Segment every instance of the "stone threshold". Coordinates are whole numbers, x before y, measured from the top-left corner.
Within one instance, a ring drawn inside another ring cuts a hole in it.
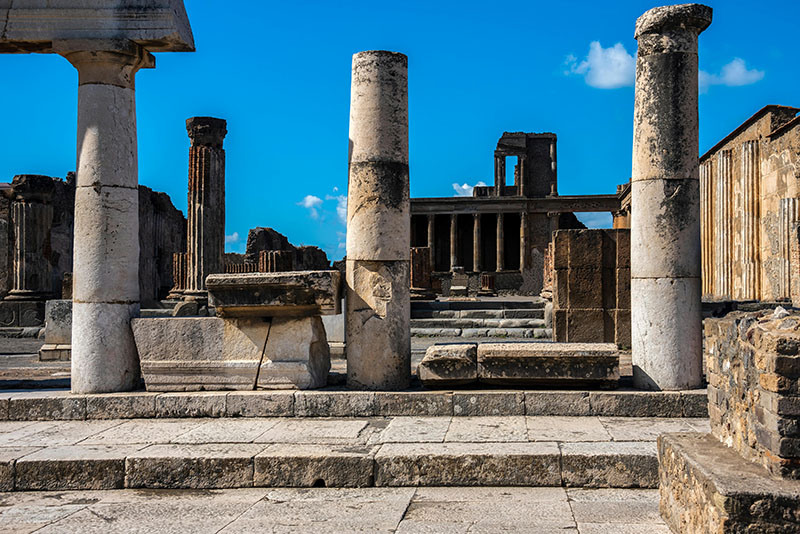
[[[267,391],[175,392],[165,393],[137,392],[90,395],[73,395],[67,390],[43,390],[0,393],[0,420],[26,421],[79,420],[131,418],[238,417],[358,417],[381,416],[508,416],[519,415],[542,416],[691,417],[708,417],[706,389],[674,392],[650,392],[630,390],[599,391],[577,390],[463,390],[384,392],[372,392],[340,390],[294,391]]]
[[[35,447],[0,447],[0,491],[63,490],[90,490],[136,488],[171,489],[200,489],[266,487],[384,487],[425,486],[553,486],[595,488],[655,488],[658,484],[658,464],[655,442],[569,442],[495,443],[389,443],[375,446],[229,443],[130,445],[75,445],[39,449]]]

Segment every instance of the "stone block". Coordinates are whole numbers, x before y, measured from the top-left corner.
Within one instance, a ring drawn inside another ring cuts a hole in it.
[[[140,358],[142,372],[148,391],[185,391],[235,389],[253,390],[270,324],[259,318],[223,319],[215,317],[193,318],[139,318],[131,321],[135,339]]]
[[[567,342],[568,335],[567,330],[567,319],[568,309],[553,309],[553,340],[560,343]]]
[[[570,343],[602,343],[607,341],[605,332],[606,326],[607,315],[604,309],[600,308],[590,309],[582,309],[572,308],[567,312],[566,325],[567,337],[566,341]]]
[[[565,309],[569,308],[569,277],[570,273],[569,269],[558,269],[554,271],[553,298],[553,302],[555,309]]]
[[[67,344],[66,345],[44,344],[39,350],[39,361],[70,361],[71,357],[71,345]]]
[[[156,397],[156,417],[164,418],[197,417],[223,417],[226,413],[226,393],[208,392],[177,392],[173,393],[165,393]]]
[[[571,238],[571,233],[564,230],[559,230],[554,233],[553,242],[554,242],[553,253],[553,267],[555,270],[568,269],[570,265],[569,249]]]
[[[327,383],[328,373],[330,369],[330,352],[323,323],[319,316],[311,317],[276,317],[272,319],[264,353],[264,359],[259,370],[257,387],[263,389],[310,389],[324,387]]]
[[[525,415],[525,393],[518,391],[455,391],[453,395],[453,408],[452,412],[454,416],[502,416]]]
[[[575,343],[555,344],[531,342],[529,343],[484,343],[478,346],[478,371],[479,381],[492,384],[547,385],[586,383],[615,384],[619,378],[619,352],[614,344],[585,344]]]
[[[548,442],[510,443],[493,443],[488,448],[486,443],[391,443],[383,445],[375,457],[375,486],[381,486],[527,486],[561,486],[560,455],[557,444]]]
[[[302,444],[276,444],[270,446],[254,458],[254,485],[258,487],[368,487],[373,485],[373,469],[374,447]]]
[[[614,335],[613,339],[619,348],[631,348],[631,309],[617,309],[612,311],[613,315]]]
[[[438,344],[428,347],[425,356],[418,366],[418,375],[423,384],[430,387],[446,387],[456,385],[466,384],[477,381],[477,344]]]
[[[563,484],[568,487],[601,488],[607,487],[616,488],[658,488],[658,461],[654,442],[566,442],[561,444],[562,458],[562,474]]]
[[[569,258],[569,269],[582,268],[597,269],[601,264],[603,256],[604,232],[595,230],[575,230],[570,231]]]
[[[123,489],[125,481],[125,457],[136,450],[135,446],[72,445],[68,446],[46,448],[19,459],[15,464],[16,478],[15,488],[20,491],[43,490],[53,491],[72,490],[98,490]]]
[[[45,344],[66,345],[71,344],[72,324],[72,300],[48,300],[45,306]]]
[[[228,444],[177,445],[173,444],[153,445],[128,456],[125,464],[126,486],[130,488],[176,488],[199,489],[253,487],[253,458],[265,449],[264,445],[239,443],[234,447]]]
[[[40,450],[40,447],[2,447],[0,450],[0,491],[6,492],[15,490],[15,463],[18,459],[37,451]]]
[[[9,398],[8,413],[8,420],[81,420],[86,418],[86,402],[84,396],[72,395],[68,392],[60,392],[56,393],[44,391],[14,394]]]
[[[254,391],[252,392],[229,392],[226,398],[226,416],[231,417],[290,417],[294,415],[294,391]]]
[[[596,267],[571,267],[568,272],[568,299],[570,308],[603,308],[603,271]]]
[[[683,398],[681,392],[666,391],[658,392],[633,391],[610,392],[589,392],[589,399],[591,415],[606,416],[633,417],[683,417]]]
[[[630,229],[618,229],[613,232],[616,236],[616,265],[617,269],[630,269],[630,264],[631,252],[630,233]]]
[[[247,316],[256,317],[279,316],[290,316],[297,317],[341,314],[341,272],[334,270],[328,271],[300,271],[261,273],[229,274],[212,274],[206,280],[211,305],[215,306],[219,315],[232,317]]]
[[[800,532],[800,481],[772,478],[765,469],[741,457],[733,450],[707,434],[687,433],[683,434],[664,434],[658,438],[660,485],[660,512],[666,523],[675,532],[698,534],[709,532]]]
[[[376,407],[375,392],[339,391],[323,391],[321,392],[299,392],[295,394],[295,417],[363,417],[375,415]]]
[[[128,392],[86,396],[86,419],[115,419],[138,418],[151,418],[156,416],[156,394],[139,392]]]
[[[453,400],[450,392],[375,392],[375,416],[404,416],[408,415],[419,416],[449,416],[453,414]]]
[[[625,309],[631,309],[631,298],[630,293],[631,279],[630,268],[618,268],[612,273],[615,278],[615,288],[616,292],[615,299],[615,303],[613,307]]]
[[[590,404],[590,393],[585,391],[525,391],[525,413],[529,416],[585,416],[592,415]]]

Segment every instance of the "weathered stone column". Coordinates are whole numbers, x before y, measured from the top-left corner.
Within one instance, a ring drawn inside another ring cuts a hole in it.
[[[504,264],[504,218],[503,213],[497,213],[496,234],[496,271],[500,272],[505,269]]]
[[[758,300],[760,295],[760,234],[759,230],[760,216],[760,164],[759,141],[755,140],[743,143],[742,148],[741,188],[742,194],[741,214],[742,218],[742,231],[741,235],[743,267],[742,272],[742,300]]]
[[[427,215],[427,244],[430,251],[430,269],[432,273],[435,269],[435,252],[436,254],[435,245],[435,215]]]
[[[529,219],[527,211],[523,211],[520,215],[520,262],[519,267],[520,273],[528,267],[528,252],[529,232],[528,228],[529,224]]]
[[[481,254],[481,217],[480,213],[473,214],[473,272],[481,272],[481,265],[482,261]]]
[[[134,43],[125,39],[59,42],[55,49],[75,66],[79,72],[77,174],[75,201],[73,322],[71,387],[74,393],[96,393],[131,390],[139,385],[139,360],[130,325],[131,318],[139,314],[139,269],[138,172],[134,77],[139,68],[155,66],[153,55]]]
[[[401,54],[385,51],[368,51],[353,55],[350,127],[350,161],[348,195],[348,223],[346,261],[347,308],[346,323],[348,386],[352,388],[394,390],[407,388],[410,382],[410,298],[409,294],[410,218],[408,153],[408,110],[407,57]]]
[[[701,382],[702,344],[701,324],[699,159],[698,124],[698,36],[711,22],[712,9],[696,3],[650,9],[637,20],[635,36],[639,43],[635,94],[632,186],[631,275],[632,323],[632,355],[635,383],[639,388],[673,390],[699,387]]]
[[[194,117],[186,120],[187,132],[191,140],[189,163],[187,235],[187,266],[188,270],[187,289],[184,293],[185,299],[204,301],[208,300],[204,281],[209,274],[224,273],[225,221],[225,152],[222,145],[226,133],[226,120],[208,117]]]
[[[451,213],[450,220],[450,270],[454,271],[455,267],[458,266],[458,260],[457,253],[458,255],[457,230],[457,215]]]
[[[32,175],[18,175],[12,180],[13,193],[11,209],[14,230],[13,285],[5,300],[45,300],[53,294],[51,274],[51,265],[49,261],[50,235],[53,218],[52,194],[53,184],[52,179],[46,176]]]

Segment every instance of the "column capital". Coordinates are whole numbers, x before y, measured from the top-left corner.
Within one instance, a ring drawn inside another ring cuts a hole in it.
[[[656,7],[649,10],[637,19],[634,38],[639,39],[642,35],[654,33],[663,33],[674,30],[692,32],[698,34],[706,29],[712,23],[712,8],[708,6],[694,3]]]
[[[193,145],[200,145],[221,148],[225,137],[227,133],[226,120],[212,117],[192,117],[186,120],[186,128]]]
[[[144,48],[130,40],[122,39],[78,39],[74,40],[54,41],[53,47],[56,52],[64,57],[79,71],[79,85],[92,84],[112,85],[124,88],[135,88],[135,73],[141,68],[155,68],[155,57]]]
[[[12,193],[11,197],[13,201],[47,203],[52,199],[53,187],[53,181],[50,177],[41,175],[32,175],[27,174],[14,176],[12,183]]]

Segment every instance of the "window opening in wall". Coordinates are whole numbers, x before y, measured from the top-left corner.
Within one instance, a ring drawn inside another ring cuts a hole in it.
[[[515,174],[519,160],[518,156],[507,156],[505,162],[505,186],[512,186],[516,185],[515,178]]]
[[[574,216],[589,229],[611,229],[613,226],[613,215],[609,212],[576,212]]]

